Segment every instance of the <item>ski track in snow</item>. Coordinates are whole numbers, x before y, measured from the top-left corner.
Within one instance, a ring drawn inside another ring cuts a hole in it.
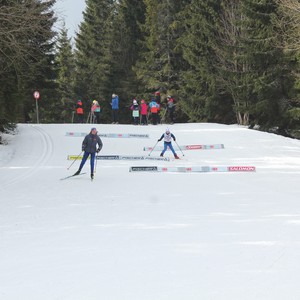
[[[18,172],[18,175],[12,177],[8,175],[3,177],[0,184],[0,189],[3,189],[11,185],[14,185],[29,178],[40,169],[44,167],[49,159],[53,154],[54,148],[52,139],[48,133],[37,125],[20,125],[19,133],[16,137],[17,139],[19,138],[23,139],[23,134],[25,134],[25,138],[29,138],[32,139],[32,143],[30,143],[30,147],[27,149],[16,149],[11,159],[14,161],[13,166],[7,167],[8,168],[2,167],[0,170],[4,173],[8,174],[7,170],[9,169],[13,170],[22,169],[22,172]]]
[[[78,167],[80,159],[68,170],[71,161],[67,160],[67,155],[75,155],[81,152],[82,138],[72,138],[64,136],[66,131],[89,132],[91,124],[43,124],[37,125],[19,124],[19,134],[12,137],[8,146],[0,146],[0,299],[9,300],[199,300],[299,300],[300,252],[300,188],[299,184],[300,166],[300,142],[275,135],[251,130],[236,125],[204,124],[177,124],[170,126],[180,144],[224,144],[225,149],[183,151],[185,156],[169,162],[153,161],[97,161],[96,179],[91,183],[89,176],[89,161],[83,168],[84,176],[62,181],[58,179],[73,173]],[[101,155],[148,155],[143,150],[143,146],[153,146],[164,131],[166,126],[143,126],[101,124],[96,126],[100,133],[146,133],[150,135],[149,139],[116,139],[102,138],[104,146]],[[155,173],[151,172],[129,173],[129,166],[154,166],[163,167],[254,165],[257,172],[247,173]],[[172,158],[172,154],[168,151],[164,156]]]

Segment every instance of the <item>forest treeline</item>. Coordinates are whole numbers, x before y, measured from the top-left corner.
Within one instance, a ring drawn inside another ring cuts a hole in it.
[[[111,94],[118,94],[120,101],[120,123],[131,123],[131,114],[129,108],[133,98],[150,100],[156,91],[160,91],[164,107],[167,95],[172,95],[176,102],[175,122],[216,122],[226,124],[236,123],[252,127],[256,125],[265,130],[275,129],[281,133],[299,137],[300,123],[300,74],[299,69],[300,47],[300,4],[298,0],[99,0],[87,0],[82,22],[73,40],[68,36],[68,30],[63,26],[57,33],[54,29],[58,22],[54,6],[56,0],[5,0],[0,2],[0,123],[2,131],[7,124],[36,121],[36,104],[33,94],[36,90],[41,93],[38,102],[40,123],[71,123],[77,100],[82,100],[86,114],[90,109],[92,101],[97,99],[102,109],[101,116],[103,123],[111,123]]]

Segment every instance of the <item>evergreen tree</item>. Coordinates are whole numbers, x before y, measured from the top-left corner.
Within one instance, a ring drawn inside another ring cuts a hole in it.
[[[113,46],[112,77],[114,88],[117,89],[122,98],[129,101],[143,92],[143,87],[142,82],[138,80],[134,71],[133,70],[133,66],[135,65],[138,58],[139,50],[139,41],[143,39],[143,36],[140,28],[140,24],[143,24],[145,16],[145,5],[143,1],[137,0],[121,0],[116,5],[116,17],[113,26],[112,42]]]
[[[244,49],[245,55],[243,58],[247,65],[248,81],[248,89],[251,90],[251,111],[256,122],[261,125],[268,126],[280,125],[281,118],[287,108],[287,104],[285,100],[287,96],[286,88],[291,82],[290,72],[291,70],[282,49],[275,46],[277,40],[280,40],[279,30],[274,22],[278,13],[278,6],[275,1],[267,0],[263,1],[255,0],[244,0],[242,3],[242,11],[245,17],[244,23],[245,31],[245,36],[241,36],[241,43]]]
[[[216,35],[216,41],[219,41],[220,46],[216,43],[214,43],[214,50],[216,54],[215,61],[215,65],[217,84],[223,88],[225,93],[229,94],[233,102],[233,109],[236,116],[236,120],[238,124],[247,125],[249,124],[249,120],[251,101],[253,101],[253,86],[254,82],[253,71],[251,68],[251,64],[247,58],[246,48],[243,42],[247,38],[248,34],[247,26],[245,26],[245,16],[242,9],[242,1],[235,1],[223,0],[220,4],[220,14],[219,29]]]
[[[35,106],[33,95],[34,89],[40,89],[43,99],[47,99],[47,94],[51,94],[53,75],[52,69],[53,59],[53,37],[55,36],[52,27],[56,19],[52,10],[55,0],[42,1],[32,0],[26,0],[22,1],[9,1],[1,2],[1,12],[4,12],[0,16],[1,51],[0,90],[0,118],[3,122],[12,121],[30,121],[30,113],[34,110]]]
[[[113,0],[86,0],[86,10],[83,14],[83,22],[80,24],[79,31],[75,39],[76,45],[75,53],[76,65],[75,91],[77,96],[81,98],[87,112],[90,108],[91,103],[94,99],[98,100],[102,108],[105,108],[104,115],[102,111],[102,117],[108,120],[108,110],[110,112],[110,99],[114,84],[112,81],[112,72],[111,68],[112,58],[112,25],[115,20],[115,4]]]
[[[277,12],[277,8],[273,1],[234,1],[224,0],[220,1],[208,0],[204,1],[194,0],[184,13],[186,17],[185,27],[187,33],[178,41],[184,52],[184,58],[188,61],[190,68],[184,71],[181,78],[182,82],[181,93],[188,98],[183,108],[192,120],[215,120],[226,123],[232,121],[232,113],[236,114],[236,121],[240,124],[248,125],[250,113],[254,121],[262,125],[278,123],[286,105],[283,100],[286,95],[285,87],[290,84],[290,78],[289,69],[284,54],[281,49],[275,46],[275,42],[279,37],[274,18]]]
[[[218,37],[219,32],[221,29],[220,22],[221,4],[219,0],[192,0],[179,15],[180,24],[183,34],[178,38],[177,43],[182,52],[187,65],[182,64],[179,88],[179,93],[181,101],[181,108],[188,116],[189,120],[193,122],[204,121],[231,122],[232,118],[231,97],[222,86],[218,82],[216,64],[217,53],[218,47],[224,47]]]
[[[75,110],[76,99],[74,93],[75,64],[74,55],[72,49],[71,39],[68,36],[68,32],[64,24],[58,36],[56,44],[55,69],[57,73],[56,86],[56,97],[52,100],[48,110],[45,114],[47,115],[47,119],[52,122],[70,122],[73,118]]]
[[[299,73],[300,51],[300,4],[298,0],[276,0],[279,5],[279,13],[278,17],[275,21],[280,28],[280,33],[283,38],[279,40],[281,42],[275,46],[282,47],[287,56],[293,64],[294,85],[286,90],[290,91],[289,92],[288,103],[288,108],[284,116],[284,121],[287,129],[296,129],[292,132],[300,139],[300,132],[299,134],[300,124],[300,79]]]
[[[177,59],[179,58],[175,48],[176,46],[175,41],[178,34],[176,24],[176,14],[190,1],[166,0],[144,0],[146,7],[146,11],[145,24],[142,25],[142,29],[144,34],[144,38],[141,42],[140,47],[140,57],[135,67],[135,70],[139,79],[143,82],[146,88],[150,91],[160,90],[166,93],[169,91],[173,91],[178,89],[177,83],[179,70],[177,67],[179,64]]]

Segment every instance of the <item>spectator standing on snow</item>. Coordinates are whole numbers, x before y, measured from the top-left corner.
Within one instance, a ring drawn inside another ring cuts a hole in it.
[[[179,158],[176,153],[172,145],[172,137],[175,142],[176,140],[175,136],[171,133],[169,129],[167,128],[165,133],[161,134],[163,135],[158,140],[158,142],[164,139],[164,148],[160,155],[162,158],[164,155],[164,154],[168,147],[172,152],[175,158],[175,159],[179,159]]]
[[[93,123],[98,123],[99,125],[100,121],[100,116],[101,108],[97,100],[93,100],[93,105],[92,103],[91,111]]]
[[[148,125],[147,117],[148,111],[148,106],[145,102],[145,100],[141,100],[141,124],[144,125]]]
[[[157,125],[158,119],[159,104],[156,103],[155,99],[151,99],[153,100],[149,103],[150,113],[151,111],[152,123],[153,125]]]
[[[130,108],[132,111],[132,115],[134,123],[134,125],[138,125],[139,123],[139,118],[140,108],[138,103],[136,99],[135,100],[134,98],[133,103]]]
[[[76,109],[77,119],[79,123],[83,123],[83,113],[84,115],[83,105],[81,100],[78,100],[76,105]]]
[[[111,104],[112,108],[112,124],[118,124],[119,120],[118,111],[119,113],[119,99],[118,95],[114,94],[112,94],[112,100]]]
[[[174,99],[170,96],[168,94],[167,99],[167,110],[168,114],[171,124],[174,124],[174,114],[175,108]]]
[[[91,177],[92,180],[94,177],[94,168],[95,154],[100,152],[103,146],[103,144],[100,138],[97,134],[97,130],[96,128],[92,128],[89,134],[85,136],[85,137],[82,143],[82,151],[84,151],[84,154],[78,170],[74,175],[79,175],[85,163],[89,156],[90,156]],[[98,149],[97,147],[98,144]]]
[[[158,91],[155,92],[155,97],[156,103],[160,105],[161,103],[161,99],[160,92]]]

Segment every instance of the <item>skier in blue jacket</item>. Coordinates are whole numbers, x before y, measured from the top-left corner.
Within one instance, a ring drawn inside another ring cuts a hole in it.
[[[162,158],[164,155],[164,154],[168,147],[169,147],[173,154],[175,158],[175,159],[179,159],[179,158],[176,153],[173,147],[171,142],[173,137],[173,140],[176,141],[176,140],[175,136],[171,133],[170,134],[170,130],[167,128],[165,133],[163,133],[159,140],[158,138],[158,142],[164,139],[164,148],[160,155]]]
[[[89,156],[90,155],[91,176],[91,179],[95,178],[94,177],[94,170],[95,152],[99,153],[103,146],[103,144],[100,138],[97,134],[97,130],[96,128],[92,128],[89,134],[85,136],[85,137],[82,143],[82,151],[84,151],[84,154],[80,165],[78,171],[73,175],[79,175],[85,163]],[[98,149],[97,147],[98,144]]]

